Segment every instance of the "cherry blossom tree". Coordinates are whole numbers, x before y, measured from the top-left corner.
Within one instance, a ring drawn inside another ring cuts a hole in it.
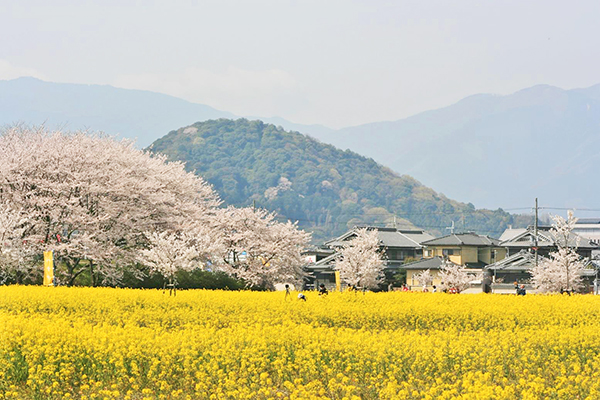
[[[382,282],[384,263],[380,249],[380,244],[376,230],[369,230],[366,228],[361,228],[356,231],[356,236],[351,240],[344,244],[340,252],[340,257],[335,265],[335,269],[339,271],[341,279],[352,286],[360,286],[366,288],[376,288]]]
[[[311,235],[297,228],[297,224],[290,222],[277,222],[275,214],[262,209],[228,207],[222,210],[217,218],[217,225],[222,237],[223,248],[221,253],[220,268],[227,273],[246,282],[251,286],[261,286],[273,289],[275,283],[288,282],[297,284],[301,282],[304,275],[302,268],[305,262],[300,252],[307,246]]]
[[[56,262],[65,272],[57,277],[67,284],[73,284],[78,275],[88,268],[91,274],[110,282],[118,281],[125,266],[134,262],[139,249],[148,247],[146,232],[163,231],[178,231],[188,220],[208,224],[220,201],[212,188],[199,177],[185,171],[182,163],[166,161],[166,156],[155,155],[136,149],[131,141],[119,141],[105,135],[82,132],[51,132],[41,128],[34,129],[16,127],[6,130],[0,137],[0,199],[15,209],[21,209],[27,217],[24,227],[23,241],[36,244],[41,250],[54,250]]]
[[[5,201],[0,204],[0,283],[10,280],[18,283],[22,283],[24,279],[33,275],[35,271],[33,257],[36,254],[34,248],[23,241],[24,226],[26,225],[26,219],[21,210],[14,210]]]
[[[223,242],[216,239],[215,232],[210,226],[202,224],[196,224],[192,222],[178,232],[160,231],[146,233],[148,247],[140,250],[137,259],[140,263],[149,267],[152,272],[162,275],[168,282],[170,293],[174,293],[177,286],[176,273],[180,271],[190,271],[198,268],[202,269],[216,257],[223,252]]]
[[[149,248],[140,250],[138,260],[145,265],[149,266],[152,271],[158,273],[168,280],[171,294],[175,290],[176,284],[175,274],[181,270],[185,270],[189,271],[197,267],[200,261],[198,254],[191,242],[192,238],[183,232],[179,233],[171,233],[166,230],[161,232],[156,232],[148,233]]]
[[[447,290],[455,290],[459,293],[470,287],[470,282],[479,278],[478,276],[468,273],[463,267],[448,260],[444,260],[441,266],[440,272],[440,276],[443,288]]]
[[[429,269],[422,271],[414,276],[414,277],[421,286],[425,288],[433,283],[433,276],[431,273],[430,269]]]
[[[535,266],[531,270],[532,280],[535,288],[540,292],[547,292],[576,291],[581,289],[583,285],[582,273],[586,266],[586,262],[576,251],[579,244],[579,237],[572,234],[572,231],[578,219],[575,218],[572,211],[568,211],[568,218],[566,219],[560,216],[552,216],[553,224],[551,231],[557,250],[549,254],[549,258],[544,258]]]

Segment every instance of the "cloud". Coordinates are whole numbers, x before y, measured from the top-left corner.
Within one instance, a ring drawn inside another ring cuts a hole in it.
[[[280,112],[285,112],[293,98],[298,96],[299,86],[295,78],[285,71],[277,69],[261,70],[247,70],[235,67],[230,67],[217,72],[199,68],[188,68],[179,73],[155,74],[155,73],[120,75],[112,82],[114,86],[131,89],[138,89],[154,91],[180,97],[193,102],[205,104],[241,115],[275,115]]]
[[[9,62],[0,58],[0,80],[9,80],[25,76],[38,78],[41,79],[45,79],[44,75],[38,71],[32,68],[28,68],[20,67],[13,65]]]

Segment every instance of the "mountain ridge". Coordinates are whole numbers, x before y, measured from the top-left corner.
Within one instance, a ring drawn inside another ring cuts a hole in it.
[[[399,174],[369,158],[348,150],[344,151],[297,132],[291,132],[261,121],[219,119],[200,122],[172,131],[152,144],[151,151],[166,154],[170,160],[184,161],[188,170],[196,172],[212,184],[228,205],[247,206],[254,204],[278,212],[283,218],[299,221],[300,227],[313,232],[316,241],[335,237],[355,225],[370,224],[391,226],[398,225],[410,228],[416,226],[439,234],[455,221],[466,230],[473,230],[498,236],[508,225],[524,224],[529,221],[500,210],[476,210],[473,205],[457,202],[423,185],[410,176]]]
[[[366,124],[342,129],[326,135],[316,135],[319,140],[345,149],[360,150],[361,154],[371,157],[395,170],[417,176],[420,181],[452,198],[469,201],[480,206],[512,208],[532,204],[534,198],[538,197],[557,207],[598,207],[599,190],[592,190],[589,178],[596,171],[590,161],[600,156],[600,84],[588,88],[566,90],[548,85],[537,85],[508,95],[473,95],[447,107],[428,111],[400,120]],[[539,174],[525,172],[534,170],[533,164],[544,171]],[[566,189],[552,185],[560,182]],[[567,154],[561,159],[559,155],[561,151]]]

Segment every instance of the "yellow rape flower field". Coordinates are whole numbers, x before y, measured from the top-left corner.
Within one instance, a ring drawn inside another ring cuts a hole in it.
[[[425,293],[333,293],[323,298],[307,292],[307,302],[285,301],[282,292],[229,292],[194,290],[178,292],[174,298],[159,291],[99,288],[54,288],[13,286],[0,288],[0,399],[289,399],[600,399],[600,296],[558,296],[456,295]]]

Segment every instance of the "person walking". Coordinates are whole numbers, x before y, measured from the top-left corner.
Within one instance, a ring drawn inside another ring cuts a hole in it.
[[[285,301],[287,301],[291,300],[291,295],[290,288],[289,284],[285,284]]]

